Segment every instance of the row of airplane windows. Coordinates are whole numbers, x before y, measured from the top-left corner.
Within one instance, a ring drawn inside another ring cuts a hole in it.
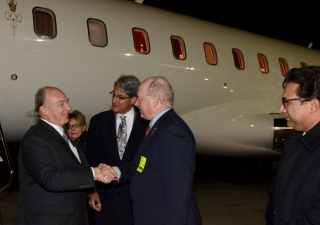
[[[49,9],[36,7],[33,9],[34,27],[34,31],[39,37],[52,39],[56,37],[57,33],[55,14]],[[108,43],[106,26],[104,22],[100,20],[92,18],[87,19],[88,34],[89,42],[96,47],[106,47]],[[144,29],[138,28],[132,28],[134,48],[139,54],[150,54],[150,43],[148,33]],[[185,60],[187,55],[186,52],[186,47],[184,41],[181,37],[172,35],[170,38],[171,42],[173,57],[178,60]],[[204,55],[207,63],[214,66],[218,64],[218,58],[215,46],[211,43],[205,42],[203,43],[204,51]],[[234,48],[232,50],[232,55],[234,60],[234,64],[237,69],[242,70],[245,68],[245,62],[241,50]],[[269,71],[269,67],[266,55],[258,53],[257,57],[261,73],[267,74]],[[282,75],[285,76],[289,70],[287,62],[283,57],[278,59]],[[303,69],[307,64],[301,61],[300,65]]]

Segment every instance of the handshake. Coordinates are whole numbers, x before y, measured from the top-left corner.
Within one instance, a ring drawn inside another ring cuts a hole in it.
[[[113,181],[114,181],[114,179],[118,177],[118,175],[115,170],[111,167],[109,165],[100,163],[98,167],[93,167],[94,173],[94,180],[97,181],[107,184]]]

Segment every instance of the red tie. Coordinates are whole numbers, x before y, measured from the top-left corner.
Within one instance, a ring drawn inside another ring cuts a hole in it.
[[[149,125],[145,133],[144,137],[145,139],[148,135],[151,129],[151,127]]]

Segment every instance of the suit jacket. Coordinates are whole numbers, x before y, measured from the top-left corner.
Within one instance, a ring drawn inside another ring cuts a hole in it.
[[[193,191],[193,176],[195,171],[196,151],[196,146],[194,137],[191,131],[184,121],[171,109],[161,116],[155,123],[150,131],[148,136],[142,141],[132,165],[132,175],[130,189],[133,207],[135,225],[201,225],[202,223],[200,214]]]
[[[17,214],[16,213],[15,225],[59,225],[69,224],[72,225],[88,224],[86,210],[86,205],[87,189],[94,187],[93,173],[86,160],[82,152],[77,148],[81,163],[78,160],[66,142],[56,130],[52,126],[41,120],[37,124],[31,127],[25,134],[21,142],[18,160],[19,171],[20,191]]]
[[[100,163],[105,163],[109,165],[121,167],[121,166],[132,161],[138,148],[140,143],[143,138],[149,122],[141,118],[137,109],[135,107],[135,116],[133,125],[122,160],[120,160],[117,143],[116,132],[116,114],[111,110],[100,113],[92,117],[88,132],[86,148],[86,156],[90,165],[92,166],[96,166]],[[99,195],[102,206],[102,212],[94,212],[95,225],[101,224],[103,225],[107,224],[132,225],[133,223],[132,209],[129,188],[129,182],[118,184],[116,181],[109,184],[96,183],[96,189]]]
[[[320,224],[320,140],[319,136],[320,130],[320,123],[319,123],[309,131],[303,137],[301,132],[294,132],[286,139],[285,148],[281,155],[276,175],[268,192],[270,199],[267,205],[266,216],[266,221],[267,225],[294,225],[298,224],[303,225],[311,225]]]

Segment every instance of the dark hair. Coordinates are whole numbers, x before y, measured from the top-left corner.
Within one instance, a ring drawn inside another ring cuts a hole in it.
[[[114,84],[119,84],[120,88],[121,91],[127,94],[130,98],[135,97],[137,96],[137,92],[140,84],[140,82],[136,76],[132,75],[121,75],[118,79]]]
[[[46,98],[46,90],[54,90],[52,89],[60,90],[60,89],[53,87],[49,86],[45,86],[38,89],[35,96],[35,111],[38,117],[41,115],[40,111],[40,107],[46,105],[47,105]]]
[[[295,83],[299,85],[299,86],[296,93],[298,97],[310,99],[315,98],[320,100],[320,67],[318,66],[307,66],[309,67],[301,68],[294,68],[289,71],[286,76],[282,84],[283,88],[285,87],[287,83]]]

